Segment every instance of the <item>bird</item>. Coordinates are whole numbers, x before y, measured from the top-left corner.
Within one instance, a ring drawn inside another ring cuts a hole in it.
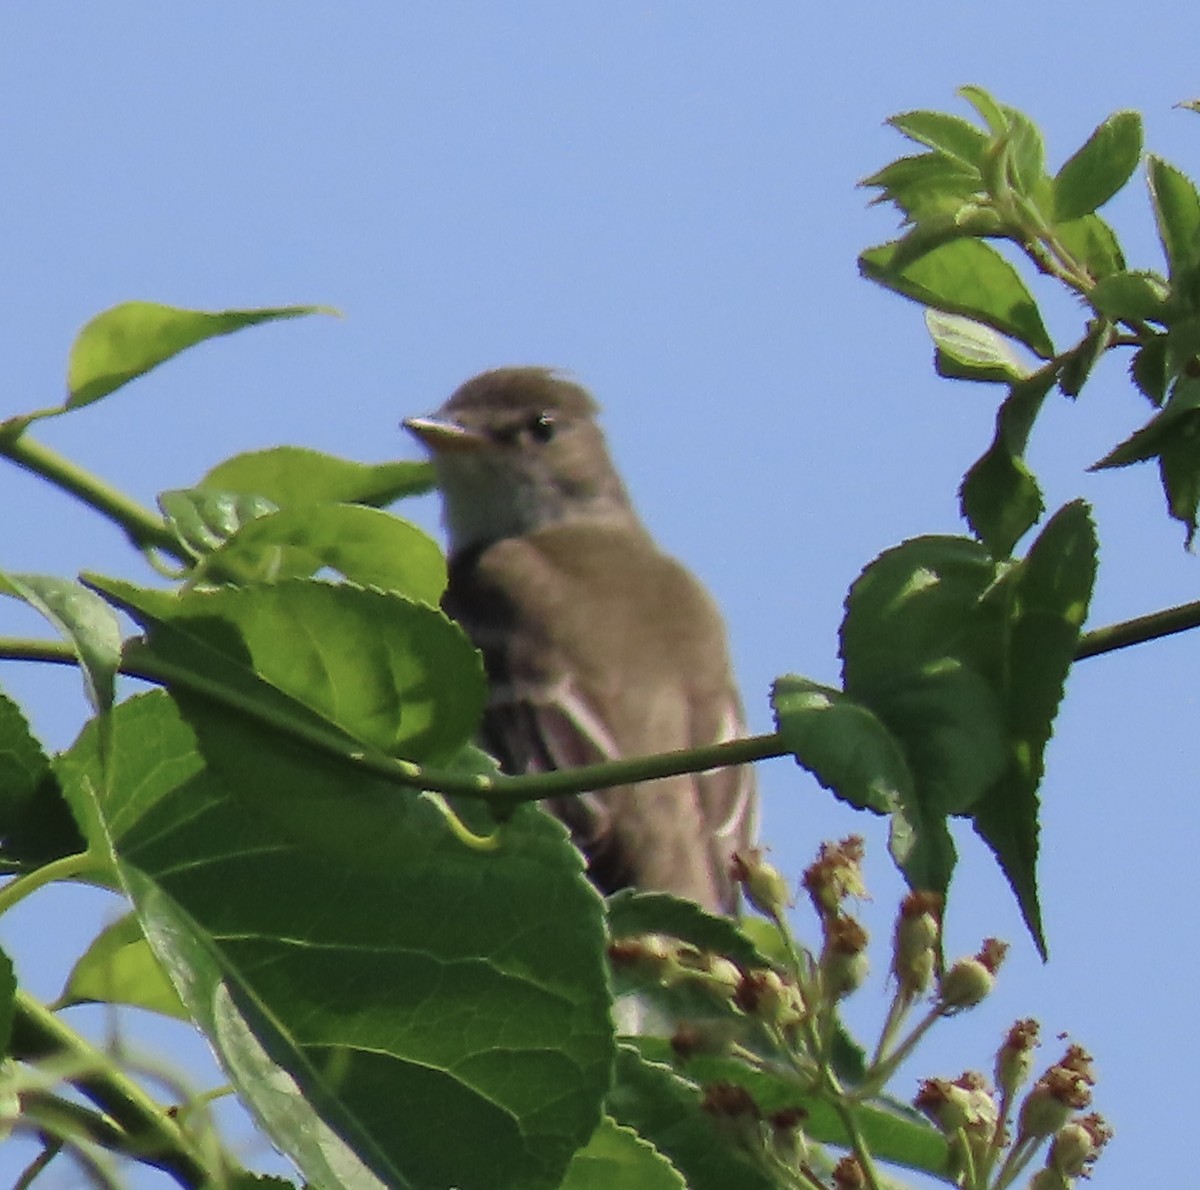
[[[406,418],[402,424],[431,453],[448,541],[448,584],[441,606],[483,654],[490,692],[478,741],[509,774],[542,772],[729,741],[745,734],[742,704],[734,681],[724,623],[712,596],[685,567],[660,549],[638,515],[614,464],[597,420],[600,407],[585,389],[560,370],[537,366],[509,366],[483,372],[462,384],[433,415]],[[753,845],[757,832],[758,800],[753,769],[745,764],[549,799],[546,807],[563,822],[586,859],[589,877],[603,895],[628,887],[683,896],[716,913],[734,914],[740,902],[731,857]]]

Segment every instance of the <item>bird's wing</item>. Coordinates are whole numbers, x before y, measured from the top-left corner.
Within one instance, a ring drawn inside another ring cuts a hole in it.
[[[631,885],[676,893],[718,911],[733,912],[738,898],[729,870],[732,854],[751,845],[757,833],[757,804],[754,769],[749,765],[712,770],[548,800],[549,809],[569,828],[574,841],[588,859],[591,878],[605,894]],[[552,771],[621,759],[624,754],[604,722],[566,674],[550,685],[507,683],[495,687],[484,719],[481,742],[509,773]],[[692,741],[695,745],[722,742],[745,733],[737,703],[731,699],[719,732],[713,739]]]

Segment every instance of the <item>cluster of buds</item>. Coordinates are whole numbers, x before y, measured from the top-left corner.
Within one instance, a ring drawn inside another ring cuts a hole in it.
[[[952,1167],[957,1170],[986,1168],[997,1145],[1000,1131],[1000,1109],[994,1095],[981,1074],[969,1071],[952,1081],[932,1077],[922,1082],[914,1103],[948,1139]]]
[[[1030,1190],[1068,1190],[1076,1178],[1090,1174],[1094,1162],[1112,1134],[1110,1128],[1099,1114],[1075,1115],[1090,1104],[1094,1076],[1089,1055],[1080,1047],[1072,1044],[1061,1059],[1039,1077],[1023,1101],[1018,1115],[1016,1143],[1009,1156],[1008,1185],[1017,1171],[1010,1166],[1014,1155],[1020,1155],[1019,1167],[1031,1158],[1040,1141],[1052,1138],[1044,1168],[1030,1182]],[[1033,1050],[1038,1043],[1038,1025],[1030,1019],[1014,1024],[996,1056],[999,1099],[981,1075],[969,1071],[952,1082],[933,1078],[922,1083],[914,1103],[946,1136],[954,1171],[995,1169],[1009,1141],[1007,1121],[1015,1092],[1030,1074]]]
[[[862,870],[864,843],[860,836],[851,836],[836,844],[823,843],[816,859],[804,873],[803,883],[821,923],[823,942],[819,963],[822,997],[831,1004],[855,991],[865,981],[868,970],[867,948],[868,934],[859,921],[844,910],[844,901],[867,896]]]

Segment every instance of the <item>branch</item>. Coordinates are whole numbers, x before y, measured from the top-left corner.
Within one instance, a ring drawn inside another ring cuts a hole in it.
[[[0,454],[25,469],[46,479],[117,524],[139,550],[158,549],[189,565],[194,561],[186,556],[159,516],[56,452],[23,434],[15,435],[0,435]]]
[[[23,1061],[43,1062],[48,1059],[62,1061],[65,1067],[62,1075],[111,1118],[129,1137],[128,1155],[166,1171],[183,1187],[196,1188],[209,1184],[207,1171],[177,1123],[167,1114],[167,1110],[117,1069],[110,1060],[34,999],[18,989],[15,999],[10,1057]]]
[[[1083,634],[1075,654],[1077,661],[1200,627],[1200,601],[1192,602],[1100,628]]]

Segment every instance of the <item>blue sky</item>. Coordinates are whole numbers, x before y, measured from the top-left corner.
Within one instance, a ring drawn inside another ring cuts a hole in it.
[[[956,484],[990,439],[996,391],[937,380],[918,309],[858,279],[856,253],[894,234],[892,214],[868,207],[855,182],[907,149],[883,119],[911,107],[966,111],[953,90],[977,82],[1040,123],[1056,165],[1113,109],[1144,112],[1148,145],[1194,175],[1200,172],[1200,120],[1171,106],[1197,94],[1193,8],[1171,3],[1139,17],[1113,4],[833,5],[814,14],[795,4],[336,4],[74,5],[48,0],[0,9],[0,153],[5,163],[0,305],[8,413],[61,400],[67,348],[78,326],[99,310],[130,297],[208,309],[307,302],[336,306],[344,315],[269,326],[202,346],[97,406],[37,428],[41,439],[147,503],[240,450],[289,442],[372,461],[414,452],[396,422],[435,407],[464,378],[489,365],[542,362],[570,369],[602,401],[611,444],[647,522],[712,588],[725,610],[754,730],[769,730],[768,684],[783,671],[836,681],[836,632],[846,587],[875,554],[913,534],[958,531]],[[983,1067],[1008,1022],[1029,1014],[1089,1046],[1102,1075],[1098,1104],[1119,1129],[1093,1185],[1181,1184],[1193,1161],[1161,1138],[1190,1135],[1190,1101],[1165,1076],[1196,1063],[1188,931],[1175,923],[1195,897],[1195,636],[1082,663],[1071,680],[1044,784],[1042,883],[1051,963],[1041,966],[985,849],[964,834],[948,947],[962,953],[993,933],[1015,944],[996,997],[980,1012],[949,1023],[918,1068],[931,1074]],[[1152,471],[1082,472],[1148,414],[1113,360],[1074,405],[1055,399],[1031,453],[1052,507],[1081,494],[1095,505],[1103,549],[1093,626],[1195,598],[1200,561],[1184,552]],[[0,568],[143,575],[118,533],[13,468],[0,468]],[[885,859],[883,824],[848,813],[788,762],[764,767],[765,833],[777,864],[796,877],[821,839],[862,831],[873,851],[871,921],[885,935],[901,885]],[[0,937],[34,990],[49,997],[111,902],[54,890],[0,922]],[[52,747],[69,744],[85,710],[73,675],[6,664],[0,678]],[[1107,209],[1136,265],[1160,265],[1141,181]],[[1043,287],[1062,344],[1079,326],[1076,308]],[[4,602],[0,635],[41,632],[36,620]],[[855,1008],[863,1027],[884,1011],[881,977]],[[150,1039],[199,1064],[200,1046]],[[410,514],[436,529],[436,503],[425,499]]]

